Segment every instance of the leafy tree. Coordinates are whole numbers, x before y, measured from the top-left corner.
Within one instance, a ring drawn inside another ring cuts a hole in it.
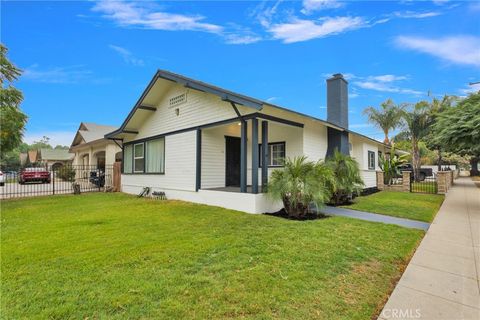
[[[434,98],[430,104],[430,110],[431,122],[435,123],[438,116],[443,112],[451,108],[458,101],[458,97],[445,95],[442,99]],[[435,134],[431,129],[425,140],[425,142],[430,150],[437,150],[437,159],[438,170],[441,171],[442,159],[442,149],[441,145],[437,143],[437,141],[434,136]],[[431,164],[435,163],[432,160]]]
[[[403,110],[402,115],[404,134],[411,142],[412,148],[412,164],[415,181],[418,181],[419,171],[421,164],[419,145],[420,141],[428,134],[428,130],[431,125],[431,117],[429,107],[429,103],[426,101],[421,101],[416,103],[413,108]]]
[[[480,91],[471,95],[458,103],[457,107],[452,107],[445,111],[439,114],[436,122],[433,127],[435,143],[441,145],[443,150],[453,152],[462,155],[467,155],[471,156],[471,175],[479,175],[478,166],[478,162],[480,159]]]
[[[5,153],[11,151],[21,144],[24,128],[28,117],[18,108],[23,99],[22,92],[12,86],[12,83],[17,80],[21,73],[20,69],[19,69],[6,58],[8,49],[2,44],[0,44],[0,149],[2,153]]]
[[[333,171],[335,178],[335,182],[333,185],[333,192],[331,200],[331,203],[337,205],[349,202],[354,196],[360,193],[364,184],[360,174],[359,165],[356,160],[349,156],[343,154],[337,150],[335,150],[334,155],[327,160],[326,165]]]
[[[29,146],[29,150],[38,150],[43,148],[44,149],[52,149],[52,147],[50,144],[50,138],[46,136],[44,136],[38,141],[33,141],[33,143]]]
[[[396,128],[400,125],[401,113],[402,108],[396,105],[395,104],[392,99],[388,99],[380,104],[380,110],[373,107],[368,107],[364,110],[364,114],[368,116],[368,121],[372,123],[383,131],[385,136],[384,141],[385,144],[390,144],[389,135],[390,130],[394,130]]]
[[[282,200],[285,210],[290,217],[299,218],[303,218],[309,213],[309,204],[314,203],[318,206],[321,206],[329,200],[331,196],[331,187],[334,182],[334,177],[331,169],[322,162],[309,162],[305,156],[292,158],[287,158],[284,162],[284,169],[273,171],[268,186],[268,194],[274,199]]]

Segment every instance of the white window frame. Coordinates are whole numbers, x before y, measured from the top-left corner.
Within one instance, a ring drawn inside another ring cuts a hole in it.
[[[133,172],[136,173],[144,173],[145,171],[145,144],[146,143],[143,142],[139,143],[133,144],[133,148],[132,152],[133,156],[133,164],[132,162],[133,168]],[[136,160],[139,160],[137,159],[142,159],[143,163],[143,169],[141,170],[136,170]],[[139,145],[143,146],[142,147],[142,155],[141,157],[137,157],[136,154],[136,147]]]
[[[284,156],[282,159],[286,159],[286,142],[284,141],[281,141],[277,142],[272,142],[268,143],[268,167],[276,168],[285,166],[283,164],[275,165],[273,163],[273,146],[276,145],[283,145],[284,151]],[[259,143],[259,165],[260,169],[263,166],[261,154],[262,149],[263,145]]]
[[[368,164],[368,169],[371,170],[375,170],[376,166],[375,156],[375,152],[373,151],[368,150],[367,156]],[[373,160],[373,164],[372,165],[371,160]]]

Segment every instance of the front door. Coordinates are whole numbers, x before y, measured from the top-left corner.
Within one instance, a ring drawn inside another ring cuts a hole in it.
[[[237,137],[230,137],[226,136],[226,144],[225,148],[226,158],[226,186],[240,186],[240,163],[241,155],[240,157],[241,151],[241,139]]]

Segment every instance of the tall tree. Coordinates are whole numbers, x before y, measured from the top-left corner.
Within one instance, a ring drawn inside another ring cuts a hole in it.
[[[414,172],[414,176],[415,180],[418,180],[419,170],[421,165],[420,158],[419,141],[428,134],[428,130],[431,124],[430,104],[426,101],[421,101],[408,109],[405,109],[402,113],[402,117],[404,129],[404,135],[410,139],[412,146],[412,164]]]
[[[457,101],[459,97],[453,96],[444,95],[441,99],[433,98],[430,104],[430,110],[431,122],[435,123],[438,116],[443,112],[454,106]],[[432,129],[429,134],[426,138],[425,141],[428,147],[432,150],[437,150],[438,154],[437,163],[439,172],[441,170],[442,160],[442,152],[443,150],[441,145],[437,143],[437,141],[435,138],[435,134]]]
[[[21,144],[24,128],[28,117],[20,110],[19,106],[23,99],[23,93],[11,85],[12,83],[17,80],[21,73],[21,71],[13,64],[8,60],[7,55],[8,49],[2,44],[0,44],[0,152],[3,154],[9,152]]]
[[[371,106],[366,108],[363,113],[368,116],[368,121],[372,123],[383,131],[385,136],[384,141],[385,144],[390,144],[389,136],[389,132],[400,126],[401,113],[402,108],[396,105],[395,104],[392,99],[388,99],[380,104],[379,110]]]
[[[465,99],[459,102],[457,106],[449,109],[439,114],[436,122],[433,127],[435,143],[441,144],[443,150],[456,153],[462,155],[467,155],[471,156],[471,175],[479,175],[478,164],[480,160],[480,91],[471,95]]]

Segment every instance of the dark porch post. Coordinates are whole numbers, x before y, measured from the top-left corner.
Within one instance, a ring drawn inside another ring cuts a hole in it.
[[[252,145],[251,143],[252,149],[252,193],[257,194],[258,192],[258,168],[259,164],[258,145],[258,122],[257,118],[252,118]]]
[[[199,129],[197,129],[196,134],[196,185],[195,190],[198,191],[201,187],[201,156],[202,150],[201,152],[202,146],[202,131]]]
[[[240,171],[240,190],[243,194],[247,192],[247,123],[244,119],[241,122],[241,138]]]
[[[268,166],[269,160],[268,162],[269,153],[268,155],[269,150],[268,145],[268,121],[262,121],[262,146],[261,150],[262,168],[262,192],[266,192],[268,180]]]

